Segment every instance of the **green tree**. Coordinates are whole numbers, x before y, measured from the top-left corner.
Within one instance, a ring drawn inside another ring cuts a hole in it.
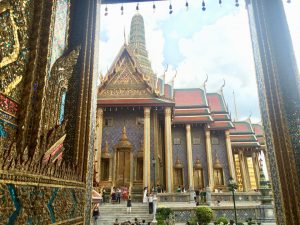
[[[201,206],[196,209],[196,215],[198,222],[202,225],[206,225],[212,221],[213,217],[213,212],[211,208],[205,206]]]

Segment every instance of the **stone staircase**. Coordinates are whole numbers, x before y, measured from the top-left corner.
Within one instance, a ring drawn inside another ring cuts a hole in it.
[[[142,202],[143,200],[143,190],[142,186],[134,185],[133,185],[131,189],[131,196],[132,202]]]
[[[97,225],[113,225],[113,222],[114,224],[116,218],[118,218],[119,223],[124,222],[129,220],[129,221],[133,222],[136,217],[138,221],[142,221],[144,218],[146,222],[150,222],[153,218],[153,214],[149,214],[148,208],[148,204],[136,203],[132,203],[132,210],[130,214],[125,213],[127,209],[126,204],[126,202],[121,202],[121,204],[112,204],[108,203],[100,205],[100,216],[98,220],[97,221]]]

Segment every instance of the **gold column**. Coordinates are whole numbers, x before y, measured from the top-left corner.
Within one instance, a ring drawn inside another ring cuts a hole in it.
[[[186,126],[186,133],[187,151],[188,173],[189,186],[190,190],[194,190],[194,186],[193,171],[192,147],[191,132],[191,126],[192,125],[188,124]]]
[[[165,110],[165,156],[166,176],[166,190],[168,193],[172,192],[173,186],[173,169],[172,142],[171,123],[171,109],[170,107],[166,107]]]
[[[153,115],[154,131],[153,133],[154,137],[154,156],[156,161],[155,168],[155,172],[154,170],[156,180],[156,184],[160,183],[159,182],[159,162],[158,158],[159,152],[159,145],[158,147],[159,139],[159,126],[158,115],[157,111],[153,111]]]
[[[248,177],[247,169],[244,155],[242,150],[239,150],[239,158],[241,167],[241,171],[243,183],[244,191],[248,191],[250,186],[248,180],[249,180]]]
[[[206,145],[207,164],[208,174],[208,185],[211,189],[213,192],[214,186],[213,167],[212,152],[211,141],[210,134],[210,130],[206,129],[205,131]]]
[[[228,162],[228,166],[230,175],[236,182],[236,175],[234,166],[234,162],[232,149],[230,137],[230,133],[229,130],[226,130],[225,132],[226,146]]]
[[[145,187],[149,186],[149,191],[150,189],[150,148],[150,109],[149,107],[145,107],[144,110],[144,145],[143,164],[143,186]]]
[[[258,152],[252,152],[252,159],[254,170],[256,182],[256,187],[259,188],[260,173],[259,168],[259,159]]]
[[[103,119],[103,109],[101,108],[97,108],[96,121],[96,143],[97,153],[95,161],[96,160],[97,160],[96,169],[97,174],[96,178],[97,182],[100,182],[101,178],[101,159],[102,141],[102,137]]]

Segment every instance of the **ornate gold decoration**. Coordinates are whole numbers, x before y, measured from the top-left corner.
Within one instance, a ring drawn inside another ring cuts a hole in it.
[[[124,126],[122,131],[122,135],[118,142],[116,146],[116,148],[121,149],[121,148],[132,149],[133,146],[132,145],[129,140],[127,136],[126,129],[126,127]]]
[[[222,169],[223,168],[221,164],[217,155],[216,153],[216,161],[214,165],[214,168],[217,169]]]
[[[154,97],[158,97],[155,93],[154,88],[149,82],[149,77],[144,76],[140,71],[139,66],[137,66],[135,62],[133,57],[129,54],[130,50],[126,47],[122,47],[124,48],[116,59],[111,69],[109,74],[105,76],[105,80],[101,84],[98,90],[98,97],[105,98],[112,98],[119,97],[117,98],[140,97],[147,98]]]
[[[14,44],[13,51],[6,56],[3,57],[0,62],[0,68],[1,68],[17,60],[19,53],[20,49],[20,45],[18,37],[18,28],[15,22],[14,21],[14,11],[12,7],[7,3],[3,2],[1,3],[0,1],[0,15],[7,11],[9,12],[9,16],[12,28],[13,38]],[[8,91],[7,89],[6,92]]]
[[[177,169],[182,169],[183,168],[183,164],[182,163],[178,157],[177,155],[177,157],[174,168]]]
[[[0,79],[1,83],[0,87],[0,91],[19,103],[22,92],[22,82],[24,74],[26,70],[29,53],[28,43],[29,39],[29,34],[32,22],[33,1],[25,0],[12,0],[8,1],[6,0],[0,2],[0,72],[1,76]]]
[[[53,66],[51,71],[51,75],[48,84],[46,92],[46,98],[44,112],[44,125],[43,134],[40,139],[40,146],[39,150],[42,155],[45,151],[49,153],[49,149],[54,149],[56,146],[64,141],[65,131],[67,120],[63,120],[61,124],[59,120],[61,103],[62,99],[61,98],[63,92],[67,93],[70,80],[79,55],[80,48],[78,47],[65,56],[63,56],[56,61]]]
[[[110,152],[109,151],[108,141],[106,141],[104,150],[103,150],[101,154],[101,158],[111,158],[112,156]]]
[[[202,167],[201,162],[199,158],[197,158],[195,162],[194,167],[195,170],[199,170],[203,168]]]

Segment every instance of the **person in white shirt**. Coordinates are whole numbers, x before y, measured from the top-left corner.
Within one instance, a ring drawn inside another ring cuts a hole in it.
[[[148,198],[149,206],[149,214],[153,214],[153,194],[151,193]]]

